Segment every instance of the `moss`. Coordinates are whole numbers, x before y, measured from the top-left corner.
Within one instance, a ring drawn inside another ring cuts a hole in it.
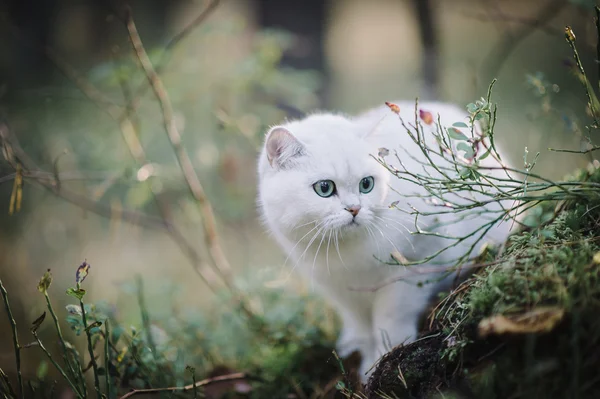
[[[422,340],[400,348],[382,359],[375,374],[380,382],[398,380],[398,359],[408,359],[419,353],[418,361],[401,363],[407,387],[393,383],[385,385],[369,384],[369,397],[426,397],[436,394],[437,390],[455,386],[468,387],[469,396],[480,398],[551,398],[558,397],[591,398],[600,397],[600,317],[600,262],[593,256],[600,253],[600,192],[577,200],[563,203],[546,202],[539,205],[526,220],[526,227],[510,238],[503,253],[493,264],[480,270],[442,300],[432,316],[434,329],[442,332],[435,338]],[[509,334],[494,333],[483,337],[478,329],[482,320],[501,314],[508,319],[530,314],[539,309],[550,309],[562,317],[556,325],[544,326],[542,321],[534,321],[534,331],[515,331]],[[576,179],[600,182],[600,169],[577,171]],[[423,336],[431,336],[432,331],[423,331]]]

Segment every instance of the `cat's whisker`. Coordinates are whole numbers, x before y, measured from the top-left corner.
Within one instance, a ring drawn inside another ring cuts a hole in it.
[[[325,238],[326,233],[324,231],[322,234],[322,237],[317,248],[315,252],[315,255],[313,259],[313,264],[311,270],[311,286],[314,290],[314,271],[319,251]]]
[[[339,243],[338,230],[335,230],[335,245],[338,256],[343,267],[347,270],[349,270],[345,264],[342,258],[339,247]]]
[[[309,222],[299,225],[293,228],[292,230],[295,230],[308,225],[315,223],[317,223],[319,219],[314,219],[316,220],[313,220]]]
[[[286,278],[286,281],[292,276],[293,272],[300,261],[302,257],[308,248],[312,244],[312,240],[319,234],[320,228],[322,226],[326,223],[324,221],[319,223],[300,238],[292,248],[289,252],[287,257],[286,257],[282,267],[286,267],[285,266],[292,255],[297,246],[311,233],[316,229],[318,229],[311,239],[306,248],[298,258],[296,262],[289,272]]]
[[[403,223],[398,220],[390,218],[387,218],[375,215],[374,217],[377,218],[385,223],[393,223],[400,226],[401,227],[406,230],[407,233],[412,234],[411,230],[404,225]],[[411,221],[412,224],[415,221]]]
[[[398,221],[396,220],[383,218],[378,216],[374,216],[379,219],[384,223],[386,227],[393,229],[399,232],[406,240],[410,245],[414,252],[415,248],[413,243],[409,236],[407,236],[405,232],[399,229],[399,228],[392,225],[388,225],[387,223],[394,223],[403,228],[410,234],[412,234],[408,228]]]
[[[302,237],[299,239],[289,252],[282,266],[282,269],[286,265],[288,261],[294,252],[294,249],[312,232],[316,229],[317,229],[325,223],[324,221],[317,224]],[[288,275],[286,279],[286,280],[289,279],[292,274],[292,272],[295,268],[297,266],[294,266]]]
[[[324,229],[324,227],[320,227],[317,231],[312,237],[305,249],[302,253],[298,258],[295,264],[292,268],[291,272],[293,272],[295,269],[303,259],[308,250],[311,246],[312,244],[318,236]],[[325,224],[324,221],[321,225]]]
[[[367,230],[367,231],[374,242],[377,248],[377,253],[380,254],[381,252],[379,245],[379,243],[374,233],[370,227],[368,226],[370,225],[365,225],[365,227]],[[372,222],[369,222],[369,224],[372,224]]]
[[[400,252],[396,246],[383,232],[376,224],[372,224],[372,226],[380,232],[381,236],[385,239],[391,244],[395,251],[396,251]]]
[[[390,208],[387,206],[376,206],[372,208],[374,212],[375,211],[385,213],[392,213],[393,211],[394,217],[398,217],[403,218],[407,220],[414,220],[414,217],[413,210],[408,211],[396,208]]]
[[[326,251],[326,264],[328,275],[331,275],[329,264],[328,256],[329,252],[329,249],[331,241],[333,231],[331,230],[330,230],[328,235],[328,239]]]

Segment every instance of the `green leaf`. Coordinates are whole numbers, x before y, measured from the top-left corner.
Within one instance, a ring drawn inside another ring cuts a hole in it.
[[[473,177],[473,172],[474,172],[471,168],[467,167],[463,167],[459,172],[459,176],[464,180],[468,179]]]
[[[122,335],[125,331],[125,329],[121,326],[116,326],[111,329],[111,340],[109,340],[113,343],[117,343]]]
[[[87,292],[83,289],[79,288],[74,288],[70,287],[72,288],[68,288],[66,292],[67,294],[80,300],[82,300],[86,293]]]
[[[451,127],[452,128],[447,128],[447,131],[449,135],[452,139],[464,141],[468,140],[467,136],[466,136],[459,130],[455,128]]]
[[[461,142],[456,145],[457,150],[465,152],[464,157],[468,159],[469,159],[473,158],[474,154],[473,148],[468,144],[464,142]]]
[[[477,159],[482,160],[486,158],[490,155],[491,151],[491,148],[489,148],[489,149]]]
[[[486,117],[487,116],[484,112],[480,112],[476,114],[474,119],[477,121],[482,119]]]
[[[31,329],[29,330],[34,334],[35,334],[45,319],[46,313],[44,310],[43,314],[33,321]]]
[[[89,332],[91,329],[100,327],[102,324],[103,323],[99,321],[95,321],[95,322],[87,326],[85,329],[86,332]]]
[[[468,112],[471,114],[473,114],[477,111],[478,107],[473,103],[469,103],[466,107]]]
[[[468,128],[468,125],[466,123],[462,122],[455,122],[452,126],[459,128]]]
[[[42,380],[46,377],[48,370],[48,365],[47,361],[43,360],[42,360],[39,365],[36,371],[36,375],[38,379]]]
[[[37,288],[39,292],[43,293],[47,292],[48,289],[51,284],[52,280],[52,276],[50,272],[50,269],[48,269],[40,280],[38,284]]]

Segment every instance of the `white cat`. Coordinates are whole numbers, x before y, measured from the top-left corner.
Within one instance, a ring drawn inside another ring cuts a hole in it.
[[[268,131],[258,164],[259,182],[259,205],[265,222],[275,239],[288,256],[290,265],[303,274],[308,280],[337,310],[342,318],[343,328],[337,346],[341,357],[359,349],[363,359],[360,370],[363,381],[378,358],[394,346],[416,339],[418,319],[433,295],[448,286],[453,278],[422,285],[418,283],[427,279],[434,280],[437,275],[417,273],[420,266],[391,266],[381,262],[390,260],[390,253],[396,251],[409,259],[422,259],[450,244],[446,239],[429,235],[410,235],[415,230],[414,218],[389,205],[394,202],[396,208],[411,211],[411,206],[424,211],[434,209],[420,199],[403,197],[409,194],[427,194],[423,188],[395,177],[372,157],[382,147],[390,150],[389,162],[394,165],[396,150],[406,168],[423,173],[422,165],[407,154],[425,162],[425,158],[418,146],[411,140],[396,114],[384,105],[355,118],[325,113],[312,115],[302,120],[287,122]],[[444,126],[467,121],[467,114],[455,106],[441,103],[422,103],[419,108],[427,111]],[[470,231],[479,224],[466,220],[435,231],[458,236]],[[504,242],[509,232],[509,221],[490,229],[486,236],[487,241]],[[467,249],[468,241],[442,254],[435,261],[448,264]],[[401,102],[400,115],[407,125],[415,123],[415,103]],[[405,279],[376,290],[358,290],[350,288],[370,288],[398,276]],[[426,141],[436,145],[431,133],[437,127],[422,123]],[[425,229],[434,223],[432,218],[421,217],[419,227]],[[496,162],[488,156],[487,165]],[[435,221],[445,221],[444,214]]]

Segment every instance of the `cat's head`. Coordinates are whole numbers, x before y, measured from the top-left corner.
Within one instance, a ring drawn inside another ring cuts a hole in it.
[[[267,133],[259,163],[259,202],[264,218],[271,229],[292,238],[311,230],[322,233],[339,232],[343,234],[364,231],[377,220],[377,212],[383,208],[388,189],[389,173],[370,156],[378,151],[368,141],[368,132],[363,132],[349,120],[341,116],[325,114],[311,116],[305,119],[274,127]]]

